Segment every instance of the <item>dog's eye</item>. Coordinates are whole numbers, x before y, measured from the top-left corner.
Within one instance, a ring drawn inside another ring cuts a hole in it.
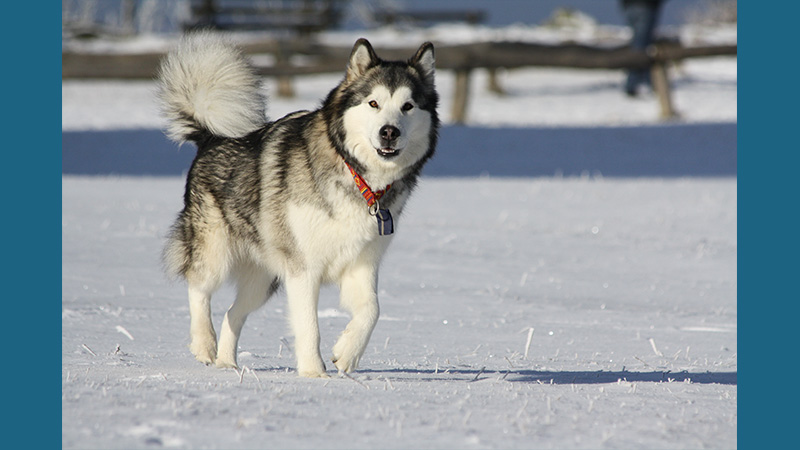
[[[408,102],[407,102],[401,107],[402,111],[406,112],[414,108],[414,106],[412,103]]]
[[[373,100],[368,103],[372,108],[377,108],[379,107],[378,103],[374,100]]]

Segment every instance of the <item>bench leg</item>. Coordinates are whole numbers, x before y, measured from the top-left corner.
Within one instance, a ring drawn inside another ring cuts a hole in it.
[[[487,68],[488,76],[488,84],[487,89],[491,92],[497,95],[502,96],[506,95],[505,91],[501,85],[498,78],[498,68]]]
[[[279,97],[286,98],[295,98],[295,93],[292,81],[292,77],[289,75],[279,75],[277,78],[277,93]],[[279,42],[278,49],[275,55],[276,59],[276,66],[283,67],[290,67],[290,53],[284,42]]]
[[[295,93],[294,88],[292,82],[292,77],[287,75],[282,75],[277,77],[277,93],[279,97],[286,98],[295,98]]]

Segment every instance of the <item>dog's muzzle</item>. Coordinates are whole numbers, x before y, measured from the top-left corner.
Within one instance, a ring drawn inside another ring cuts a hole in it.
[[[401,134],[401,132],[397,127],[390,125],[385,125],[379,129],[379,135],[381,148],[376,149],[379,155],[385,157],[394,157],[401,151],[395,147],[397,141]]]

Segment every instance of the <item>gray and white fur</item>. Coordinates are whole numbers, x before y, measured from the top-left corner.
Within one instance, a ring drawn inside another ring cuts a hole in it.
[[[187,35],[161,64],[159,79],[163,111],[169,122],[166,134],[176,142],[193,141],[198,150],[187,177],[183,207],[170,232],[163,255],[167,272],[187,280],[190,309],[190,350],[199,361],[219,367],[237,367],[237,344],[245,319],[282,286],[288,297],[288,320],[293,331],[298,375],[309,377],[327,377],[321,353],[317,309],[320,285],[335,282],[340,289],[340,305],[352,318],[334,346],[332,360],[340,373],[357,369],[379,315],[377,292],[379,264],[392,236],[379,236],[376,224],[344,161],[354,168],[374,191],[392,185],[379,202],[398,219],[423,167],[435,151],[439,121],[437,114],[438,97],[434,84],[434,53],[432,44],[425,42],[407,62],[381,60],[366,39],[357,40],[352,50],[344,77],[316,110],[295,112],[273,122],[267,121],[260,80],[240,50],[209,32]],[[211,295],[230,277],[236,284],[237,296],[224,318],[218,341],[210,311]]]

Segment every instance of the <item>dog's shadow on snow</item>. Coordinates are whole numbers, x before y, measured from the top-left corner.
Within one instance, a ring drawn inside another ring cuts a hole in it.
[[[406,368],[384,369],[374,369],[364,368],[348,376],[356,381],[385,380],[392,382],[478,382],[490,380],[524,383],[563,385],[613,384],[620,382],[670,383],[675,382],[701,384],[737,385],[737,371],[727,372],[651,371],[641,372],[624,370],[618,371],[544,371],[517,369],[486,369],[462,368],[414,369]],[[252,369],[256,372],[263,373],[293,373],[294,369],[286,367]],[[337,377],[336,372],[328,371],[331,377]]]
[[[683,371],[677,372],[663,371],[632,372],[627,370],[619,371],[546,371],[511,369],[507,370],[469,369],[451,369],[442,370],[418,369],[389,369],[385,370],[367,369],[359,370],[358,374],[366,375],[372,378],[385,378],[391,380],[426,381],[454,381],[477,382],[484,380],[502,380],[521,383],[554,384],[608,384],[620,382],[650,382],[654,383],[669,382],[678,382],[708,384],[737,385],[737,372],[693,372]]]

